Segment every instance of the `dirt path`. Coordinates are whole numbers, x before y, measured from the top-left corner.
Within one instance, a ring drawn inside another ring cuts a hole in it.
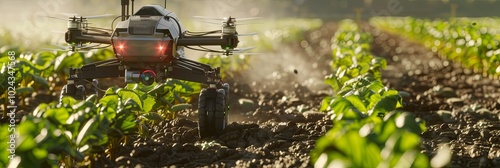
[[[424,151],[431,157],[435,155],[438,148],[445,144],[449,146],[453,153],[450,167],[500,167],[500,81],[485,78],[447,60],[442,59],[421,45],[395,35],[368,26],[366,30],[374,34],[374,41],[372,45],[372,52],[376,55],[385,57],[388,61],[388,68],[383,73],[384,82],[392,88],[408,92],[408,96],[404,98],[405,110],[415,113],[427,122],[427,130],[422,134]]]

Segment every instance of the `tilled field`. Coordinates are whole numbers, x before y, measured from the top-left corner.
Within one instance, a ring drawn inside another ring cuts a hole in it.
[[[278,46],[279,50],[270,54],[256,56],[252,63],[253,68],[226,80],[231,86],[231,107],[229,119],[230,123],[220,137],[199,140],[197,126],[197,115],[195,110],[181,111],[176,119],[155,124],[149,128],[150,135],[146,138],[132,138],[116,149],[113,156],[98,154],[94,167],[166,167],[170,166],[187,167],[311,167],[310,154],[315,145],[315,141],[333,126],[330,117],[318,111],[319,104],[326,95],[332,94],[323,82],[323,77],[331,72],[329,63],[331,58],[331,38],[335,32],[336,24],[324,24],[319,30],[312,30],[304,35],[305,40],[290,44]],[[450,163],[452,167],[500,167],[500,81],[486,78],[440,57],[435,53],[416,43],[396,35],[388,33],[366,25],[365,30],[373,34],[372,52],[377,56],[386,57],[389,66],[383,73],[384,82],[391,88],[403,91],[404,108],[425,120],[428,128],[422,135],[423,141],[422,151],[434,158],[439,149],[447,145],[452,153],[452,159]],[[51,99],[58,98],[52,94]],[[193,102],[194,109],[198,106]]]
[[[475,73],[449,61],[441,59],[436,53],[432,52],[421,45],[401,37],[368,26],[366,30],[374,34],[374,41],[372,45],[372,50],[375,55],[386,57],[389,66],[383,73],[383,77],[388,86],[409,93],[404,98],[404,103],[405,110],[415,113],[426,121],[427,129],[422,135],[424,143],[422,148],[430,157],[434,157],[438,149],[448,145],[452,153],[451,167],[500,167],[500,81],[487,78]]]
[[[150,136],[146,138],[136,138],[121,146],[111,160],[105,154],[101,154],[96,161],[96,166],[123,167],[139,166],[148,167],[162,167],[166,166],[189,167],[254,167],[258,166],[269,167],[310,167],[310,152],[314,148],[316,139],[325,134],[332,126],[332,122],[329,117],[317,110],[322,99],[328,91],[326,85],[323,84],[323,77],[330,69],[328,63],[331,58],[330,39],[335,31],[336,24],[328,24],[320,29],[307,32],[303,41],[278,47],[281,51],[255,56],[252,63],[253,68],[235,77],[225,80],[230,84],[232,93],[230,99],[231,108],[229,116],[229,123],[222,136],[206,139],[199,139],[198,134],[196,111],[184,111],[178,114],[176,119],[156,124],[149,129]],[[297,59],[302,65],[290,65],[298,67],[294,69],[279,63],[286,59]],[[262,75],[262,79],[247,78],[248,74],[255,75]],[[314,75],[309,75],[307,71],[311,69],[316,69]],[[259,69],[259,66],[267,66],[265,70]],[[266,61],[272,59],[278,61]],[[197,107],[196,102],[192,106]]]

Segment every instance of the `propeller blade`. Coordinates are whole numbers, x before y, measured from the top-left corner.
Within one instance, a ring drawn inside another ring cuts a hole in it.
[[[90,50],[80,50],[76,51],[66,50],[61,49],[47,48],[41,48],[39,49],[49,51],[64,52],[68,52],[75,53],[73,52],[86,53],[92,51]]]
[[[63,45],[59,44],[51,43],[51,45],[63,50],[68,50],[72,48],[73,47],[78,50],[83,49],[91,49],[95,47],[99,47],[101,44],[96,44],[92,45],[86,44],[79,44]]]
[[[215,26],[219,27],[225,23],[221,22],[217,22],[201,21],[197,21],[195,22],[205,23],[213,25],[217,25]],[[236,26],[244,25],[257,24],[263,24],[261,23],[235,23]]]
[[[41,15],[37,15],[38,17],[42,17],[54,19],[67,21],[69,19],[65,18],[62,18],[50,16]]]
[[[206,23],[210,24],[219,25],[219,26],[223,24],[222,22],[220,23],[215,22],[203,21],[198,21],[196,22]]]
[[[235,34],[238,36],[253,36],[258,34],[255,32],[251,33],[243,34]]]
[[[231,52],[233,53],[229,53],[229,55],[236,55],[241,57],[242,55],[243,57],[246,56],[259,55],[263,55],[263,53],[237,53]],[[226,55],[226,52],[210,52],[206,53],[210,55],[208,56],[215,55]]]
[[[67,48],[71,46],[60,45],[60,44],[51,43],[51,45],[59,48],[60,49],[64,49],[62,50],[69,49]]]
[[[86,18],[91,19],[98,18],[102,18],[114,16],[113,14],[100,14],[102,15],[98,15],[86,16]]]
[[[255,20],[260,19],[263,17],[252,17],[248,18],[239,18],[235,19],[238,21],[242,21]]]
[[[261,55],[264,53],[236,53],[239,55]]]
[[[60,12],[62,13],[58,13],[58,14],[68,17],[79,17],[80,15],[76,13],[68,13]]]
[[[260,24],[264,24],[260,22],[254,22],[250,23],[244,22],[246,23],[237,23],[235,24],[239,26],[242,25],[247,25]]]
[[[201,19],[213,20],[222,21],[227,21],[228,19],[228,17],[217,18],[215,17],[199,16],[193,16],[194,18]],[[230,17],[233,18],[237,21],[246,21],[260,19],[263,17],[256,17],[244,18],[240,18]]]
[[[245,48],[236,48],[229,51],[232,51],[234,53],[242,53],[242,52],[250,50],[254,48],[255,47],[249,47]]]
[[[59,34],[65,34],[66,32],[67,31],[57,30],[51,30],[51,32]]]
[[[77,47],[77,49],[93,49],[94,47],[98,47],[102,44],[96,44],[98,45],[94,45],[90,46],[91,45],[87,46]]]
[[[78,18],[82,17],[88,19],[103,18],[113,16],[113,14],[104,14],[98,15],[84,16],[80,14],[76,13],[58,13],[58,14],[69,17],[74,17]]]
[[[193,16],[193,18],[200,19],[204,19],[213,20],[224,21],[228,19],[223,18],[210,17],[204,16]]]
[[[49,48],[40,48],[41,50],[54,51],[67,51],[65,50],[59,49]]]

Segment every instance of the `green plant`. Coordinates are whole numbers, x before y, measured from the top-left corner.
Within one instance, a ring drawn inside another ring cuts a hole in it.
[[[44,165],[54,167],[59,164],[66,165],[82,165],[87,162],[92,162],[97,153],[107,153],[112,159],[120,143],[127,143],[131,136],[137,135],[147,137],[148,125],[157,122],[168,119],[168,116],[160,114],[174,113],[191,106],[187,104],[179,104],[188,100],[197,91],[189,83],[176,80],[168,80],[167,83],[149,86],[138,84],[130,84],[123,88],[109,88],[100,100],[94,94],[83,101],[77,101],[70,97],[64,97],[60,103],[41,104],[34,110],[33,114],[27,115],[18,126],[20,137],[17,153],[19,162],[10,162],[22,167],[31,167],[35,165]],[[0,165],[7,165],[4,159]],[[7,144],[5,138],[1,142]],[[159,99],[163,101],[155,101]]]
[[[498,78],[500,75],[500,37],[494,32],[498,31],[498,19],[494,19],[476,18],[478,19],[465,18],[453,19],[445,21],[441,20],[427,20],[408,17],[404,18],[395,18],[389,17],[387,18],[375,18],[371,20],[372,24],[378,27],[396,34],[400,34],[416,41],[424,45],[431,50],[438,53],[444,58],[460,63],[463,67],[472,69],[475,73],[482,73],[483,75]]]
[[[45,90],[50,92],[57,91],[58,82],[65,82],[70,67],[79,67],[86,63],[108,59],[114,56],[111,50],[108,49],[100,50],[95,53],[91,52],[86,54],[79,53],[59,52],[39,52],[35,53],[29,52],[17,52],[18,49],[10,47],[1,47],[0,63],[2,66],[0,73],[3,77],[7,77],[11,75],[10,72],[15,77],[15,81],[10,81],[15,84],[17,96],[19,100],[20,109],[26,109],[25,106],[24,98],[31,96],[32,93],[37,92],[41,90]],[[6,89],[9,85],[7,80],[1,80],[0,85],[3,89],[0,90],[0,103],[5,105],[7,100]],[[8,55],[8,52],[15,52],[15,60],[11,60]],[[14,64],[14,70],[8,71],[7,65]]]
[[[349,20],[343,20],[333,39],[333,55],[332,74],[325,79],[325,83],[329,84],[336,93],[323,99],[320,110],[331,113],[334,124],[333,128],[317,141],[315,149],[311,154],[315,167],[429,167],[429,162],[427,156],[420,153],[420,133],[425,129],[425,125],[409,113],[398,111],[402,106],[402,98],[397,91],[385,87],[381,81],[381,74],[380,70],[387,65],[383,58],[375,57],[370,54],[369,46],[371,39],[368,34],[361,32],[355,23]]]
[[[311,154],[316,167],[412,167],[429,167],[429,160],[425,154],[420,153],[420,147],[421,141],[419,135],[425,128],[425,124],[418,122],[414,115],[404,112],[395,111],[388,114],[382,119],[376,116],[372,116],[366,119],[349,122],[343,121],[335,124],[333,128],[317,141],[315,150]]]
[[[194,95],[198,95],[202,85],[196,83],[177,80],[167,80],[166,83],[147,86],[140,84],[130,84],[123,88],[112,87],[105,91],[105,95],[99,99],[94,95],[89,96],[86,100],[78,101],[70,97],[63,97],[60,102],[42,103],[31,113],[24,116],[15,129],[19,135],[15,144],[16,148],[16,158],[10,161],[7,156],[0,159],[0,167],[37,167],[86,166],[92,163],[97,155],[104,153],[113,158],[116,151],[122,144],[129,143],[132,136],[148,137],[149,125],[162,121],[175,118],[175,112],[192,107],[188,103]],[[50,93],[58,90],[65,81],[70,67],[78,67],[88,63],[115,58],[111,49],[105,49],[86,53],[54,52],[28,52],[21,48],[3,45],[0,49],[0,89],[0,102],[3,106],[8,103],[6,88],[10,85],[9,81],[16,86],[16,96],[21,100],[35,92],[45,90]],[[8,150],[10,138],[7,131],[2,131],[0,139],[0,146],[2,157],[10,154]],[[11,42],[10,35],[0,32],[3,41]],[[10,63],[15,64],[14,71],[9,72],[6,65]],[[8,52],[16,52],[15,60],[8,58]],[[1,123],[0,128],[5,130],[9,129],[7,124]],[[7,80],[11,73],[16,80]]]

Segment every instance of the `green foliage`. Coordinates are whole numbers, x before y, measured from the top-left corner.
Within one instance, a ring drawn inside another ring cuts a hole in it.
[[[188,83],[176,80],[169,80],[165,83],[149,86],[138,84],[130,84],[123,88],[109,88],[103,98],[99,100],[93,95],[83,101],[78,101],[70,97],[64,97],[60,103],[41,104],[30,114],[24,117],[18,126],[19,134],[16,155],[19,162],[11,162],[11,164],[19,163],[19,167],[36,167],[40,165],[55,167],[61,162],[67,165],[76,165],[81,164],[83,160],[92,161],[93,154],[102,153],[109,149],[111,157],[121,142],[125,142],[131,136],[137,134],[146,138],[149,123],[159,122],[170,118],[168,114],[192,107],[187,104],[175,104],[188,101],[193,94],[199,93],[199,88],[193,87]],[[7,139],[1,139],[2,149],[6,149]],[[2,159],[0,165],[6,166],[8,160]],[[158,98],[165,101],[156,101]]]
[[[453,19],[445,21],[441,20],[427,20],[408,17],[404,18],[392,18],[375,18],[371,20],[371,23],[378,27],[410,38],[421,43],[434,52],[436,52],[444,58],[455,61],[462,64],[466,68],[472,69],[478,73],[483,73],[483,76],[499,77],[500,73],[500,36],[497,35],[499,21],[494,19],[477,18],[473,20],[468,18]]]
[[[315,166],[322,167],[326,166],[341,165],[348,167],[429,167],[429,162],[427,156],[421,153],[419,148],[420,144],[420,139],[419,135],[425,126],[421,123],[416,121],[415,116],[405,112],[391,112],[382,119],[378,117],[373,116],[363,120],[356,120],[352,122],[336,124],[326,135],[320,138],[317,142],[316,148],[312,155],[313,158],[318,158],[315,160]]]
[[[339,28],[332,39],[333,57],[333,62],[332,66],[333,74],[327,77],[326,82],[328,84],[336,91],[337,91],[349,80],[365,74],[370,75],[376,79],[381,81],[381,76],[380,69],[386,67],[386,63],[385,59],[371,55],[370,50],[371,35],[367,33],[360,33],[360,30],[354,22],[350,20],[345,20],[340,23]]]
[[[315,149],[311,154],[315,167],[429,167],[429,162],[426,155],[420,153],[420,133],[425,129],[425,125],[409,113],[396,110],[402,107],[402,98],[397,91],[385,87],[381,81],[381,69],[386,67],[386,61],[382,58],[371,56],[369,45],[372,39],[369,34],[362,33],[354,22],[345,19],[333,38],[333,57],[332,74],[326,77],[325,82],[330,85],[336,94],[323,99],[320,110],[331,113],[334,124],[333,128],[317,141]]]
[[[0,69],[0,89],[0,104],[6,104],[7,88],[10,86],[9,81],[4,79],[11,76],[10,71],[15,78],[14,82],[10,80],[16,88],[16,92],[21,100],[35,92],[42,90],[50,91],[54,91],[56,84],[60,80],[65,80],[68,74],[69,67],[79,67],[87,63],[108,59],[114,57],[113,52],[108,49],[100,50],[96,52],[91,52],[84,54],[76,52],[75,53],[65,52],[40,52],[34,53],[7,46],[0,48],[0,65],[3,65]],[[13,51],[16,53],[14,61],[10,60],[8,54],[9,51]],[[14,65],[14,70],[9,71],[7,67],[10,64]],[[25,101],[20,101],[20,108],[24,109]]]

